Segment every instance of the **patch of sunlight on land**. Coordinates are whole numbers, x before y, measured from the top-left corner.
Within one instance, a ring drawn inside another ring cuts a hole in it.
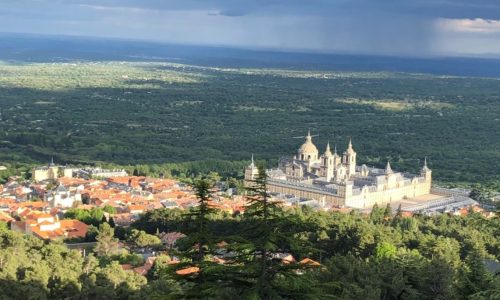
[[[176,106],[188,106],[199,105],[203,103],[203,101],[195,100],[190,101],[186,100],[181,100],[183,101],[178,101],[173,104]]]
[[[170,84],[181,83],[189,84],[203,81],[203,74],[186,73],[176,70],[168,70],[147,68],[151,63],[105,62],[77,62],[75,63],[45,63],[23,64],[14,64],[0,63],[0,87],[8,87],[29,88],[43,90],[59,90],[89,88],[118,88],[147,89],[162,88]]]
[[[247,111],[260,112],[264,112],[275,111],[278,109],[274,108],[265,107],[251,106],[242,106],[240,105],[233,110],[238,111]]]
[[[372,100],[353,98],[347,98],[345,99],[337,99],[336,101],[342,103],[360,105],[371,106],[375,108],[375,109],[391,111],[402,111],[414,109],[418,108],[422,108],[436,110],[447,109],[451,109],[455,107],[453,104],[449,103],[435,101],[431,100],[405,101],[404,100],[398,101],[390,99]]]
[[[222,72],[227,72],[247,75],[264,76],[270,76],[286,78],[307,78],[328,80],[341,79],[376,79],[405,78],[424,79],[433,77],[432,75],[416,73],[403,73],[383,71],[373,71],[369,72],[357,71],[314,71],[296,70],[274,69],[251,69],[219,68],[211,68],[214,70]]]
[[[409,78],[422,79],[434,77],[433,75],[417,73],[406,73],[382,71],[372,71],[368,72],[358,71],[326,71],[304,70],[292,70],[273,68],[242,68],[220,67],[213,67],[190,65],[175,63],[162,63],[161,66],[177,70],[190,70],[213,71],[223,73],[229,73],[256,76],[269,76],[287,78],[302,78],[325,79],[346,79],[350,78],[369,79]],[[448,78],[455,78],[452,76],[448,76]]]
[[[270,107],[250,106],[241,105],[234,108],[234,111],[241,111],[262,112],[269,112],[278,111],[282,112],[286,111],[301,112],[305,112],[310,111],[312,110],[304,106],[298,106],[290,109],[276,108]]]
[[[57,103],[53,101],[37,101],[35,102],[34,103],[34,104],[39,105],[52,105]]]
[[[218,69],[218,71],[237,73],[247,75],[283,77],[284,78],[302,78],[325,79],[341,79],[350,78],[371,79],[394,78],[402,78],[401,74],[389,72],[359,72],[337,71],[330,71],[326,72],[322,71],[300,71],[277,69]],[[402,76],[420,76],[415,74],[405,74]]]

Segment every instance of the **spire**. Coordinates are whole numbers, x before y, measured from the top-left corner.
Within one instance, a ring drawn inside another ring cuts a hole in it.
[[[430,171],[430,170],[427,165],[427,160],[425,156],[424,161],[424,166],[422,168],[422,172],[425,172]]]
[[[311,142],[312,141],[312,137],[309,129],[308,131],[308,135],[307,133],[306,140],[307,142]]]
[[[393,173],[390,163],[390,161],[388,161],[385,169],[385,173],[387,174],[391,174]]]
[[[334,153],[336,156],[337,152],[337,148],[335,143],[334,148]]]
[[[251,158],[251,162],[250,167],[253,167],[251,168],[255,167],[254,160],[254,155],[252,152]]]
[[[350,137],[349,140],[347,151],[346,149],[345,153],[350,154],[356,153],[355,152],[352,145],[352,140]]]
[[[53,156],[51,157],[51,161],[49,165],[50,166],[54,166],[54,160]]]
[[[330,145],[329,141],[328,141],[325,152],[325,156],[332,156]]]

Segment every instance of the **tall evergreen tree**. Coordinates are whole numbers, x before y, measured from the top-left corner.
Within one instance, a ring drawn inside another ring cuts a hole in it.
[[[189,261],[178,266],[176,270],[182,269],[188,267],[196,267],[198,271],[192,276],[182,276],[187,282],[184,296],[191,298],[214,298],[217,293],[216,288],[217,282],[223,278],[218,272],[214,272],[213,268],[217,269],[216,263],[213,262],[209,256],[213,251],[214,245],[216,241],[209,227],[211,221],[210,217],[216,212],[212,205],[212,191],[214,182],[209,179],[197,179],[193,185],[198,201],[198,205],[191,210],[186,216],[186,225],[183,231],[187,236],[182,242],[184,250],[182,253]]]
[[[390,204],[389,202],[386,206],[385,210],[384,211],[384,219],[387,219],[392,217],[392,209]]]
[[[104,223],[99,226],[99,231],[96,240],[97,242],[94,251],[99,256],[106,256],[110,255],[115,254],[119,251],[118,244],[118,239],[114,237],[114,230],[108,223]]]
[[[282,257],[289,254],[300,255],[308,254],[312,251],[307,241],[296,237],[302,233],[310,232],[314,229],[306,222],[301,222],[296,214],[285,214],[280,203],[271,199],[267,189],[267,175],[264,167],[259,167],[258,177],[247,188],[247,199],[248,205],[243,219],[249,224],[242,234],[250,247],[251,253],[250,260],[246,262],[245,267],[250,278],[254,278],[254,283],[246,296],[256,296],[262,299],[267,299],[284,297],[293,298],[302,298],[313,295],[312,285],[308,285],[305,277],[298,281],[298,276],[309,267],[295,262],[283,261]]]
[[[211,189],[214,187],[211,181],[204,179],[199,179],[194,183],[194,188],[198,201],[198,205],[186,216],[188,223],[186,228],[187,240],[189,245],[194,248],[195,252],[192,252],[191,258],[193,262],[199,263],[203,261],[205,256],[209,251],[207,250],[213,246],[213,237],[209,228],[210,216],[215,213],[215,209],[213,208],[211,203],[212,199]]]

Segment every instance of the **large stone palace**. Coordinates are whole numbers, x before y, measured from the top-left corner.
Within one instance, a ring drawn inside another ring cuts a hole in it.
[[[329,143],[321,156],[312,141],[312,137],[309,132],[303,145],[299,148],[297,156],[281,158],[278,164],[278,168],[265,170],[268,177],[268,191],[272,193],[287,194],[306,199],[316,200],[323,205],[342,207],[350,207],[362,209],[372,207],[375,203],[382,205],[403,199],[408,199],[430,194],[432,177],[432,172],[427,166],[426,159],[423,167],[418,175],[394,171],[388,161],[385,170],[356,164],[356,153],[350,140],[346,151],[341,155],[337,154],[336,146],[332,154]],[[248,185],[257,177],[258,171],[253,161],[245,170],[245,180]]]

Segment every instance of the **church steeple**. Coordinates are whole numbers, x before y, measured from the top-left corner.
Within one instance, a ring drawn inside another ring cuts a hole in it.
[[[349,140],[348,147],[344,153],[343,158],[343,164],[345,164],[347,168],[347,172],[348,178],[356,174],[356,153],[353,148],[352,144],[352,140],[350,137]]]
[[[330,157],[334,155],[332,154],[329,141],[328,141],[324,155],[327,157]]]
[[[354,148],[353,150],[352,140],[350,137],[349,141],[348,146],[345,152],[347,154],[351,154],[355,153]]]
[[[426,181],[432,182],[431,181],[432,173],[431,169],[428,168],[426,156],[424,159],[424,164],[421,170],[421,174],[420,175],[424,177]]]
[[[388,161],[385,169],[385,173],[387,174],[391,174],[393,173],[390,163],[390,161]]]
[[[424,159],[424,164],[421,171],[423,173],[428,172],[431,170],[428,168],[426,156]]]
[[[245,170],[245,180],[253,181],[256,177],[257,178],[258,173],[258,169],[255,165],[254,158],[254,156],[252,152],[251,160],[251,164],[246,167]]]

